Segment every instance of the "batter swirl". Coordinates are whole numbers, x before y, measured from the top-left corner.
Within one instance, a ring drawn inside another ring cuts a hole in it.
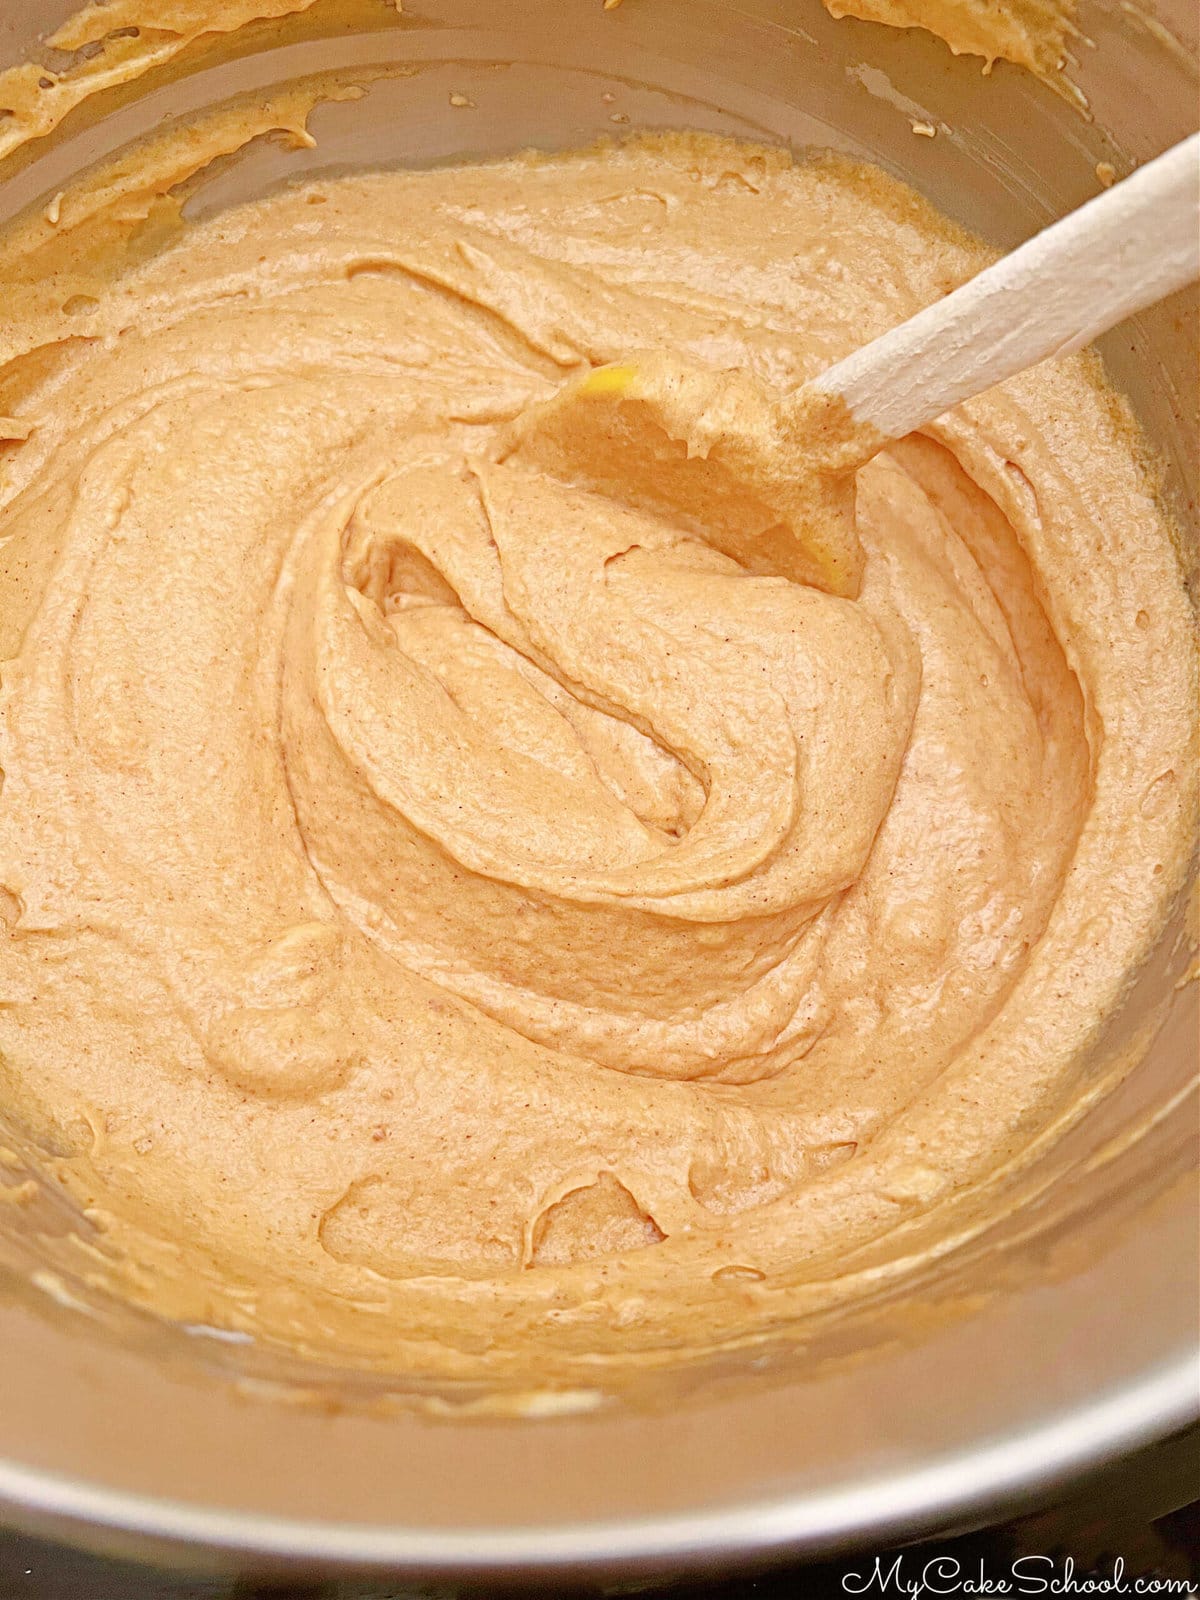
[[[868,169],[698,137],[651,137],[562,157],[344,178],[284,192],[205,223],[83,307],[15,329],[0,402],[15,415],[0,513],[0,881],[6,890],[0,1085],[101,1229],[88,1249],[121,1291],[168,1313],[435,1377],[576,1376],[760,1336],[852,1287],[896,1228],[995,1172],[1080,1093],[1088,1047],[1166,914],[1192,819],[1192,629],[1174,552],[1127,420],[1086,357],[1066,359],[1014,381],[870,463],[856,486],[865,574],[853,600],[743,567],[670,519],[557,479],[498,448],[508,422],[585,366],[660,347],[788,389],[954,285],[988,259],[906,190]]]

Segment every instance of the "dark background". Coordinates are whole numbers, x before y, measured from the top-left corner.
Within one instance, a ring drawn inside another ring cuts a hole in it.
[[[1111,1575],[1115,1559],[1123,1558],[1127,1583],[1144,1574],[1188,1581],[1193,1595],[1200,1585],[1200,1426],[1075,1485],[1053,1503],[991,1529],[907,1546],[903,1566],[910,1581],[934,1555],[958,1560],[963,1580],[1004,1579],[1019,1555],[1052,1555],[1060,1565],[1046,1576],[1061,1577],[1066,1558],[1073,1559],[1075,1582]],[[505,1600],[530,1591],[495,1585],[467,1588],[450,1583],[414,1585],[399,1581],[264,1579],[249,1572],[219,1576],[172,1574],[91,1556],[0,1530],[0,1600]],[[871,1569],[876,1553],[890,1561],[897,1550],[861,1554],[819,1564],[787,1565],[752,1575],[724,1576],[715,1573],[684,1581],[627,1580],[608,1589],[546,1581],[539,1592],[559,1600],[579,1600],[603,1594],[679,1600],[784,1600],[796,1596],[844,1600],[843,1574]],[[968,1600],[972,1591],[962,1586],[954,1592]],[[893,1588],[890,1600],[907,1600]]]

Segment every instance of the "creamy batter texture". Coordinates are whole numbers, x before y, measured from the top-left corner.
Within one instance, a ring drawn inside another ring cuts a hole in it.
[[[871,170],[708,138],[661,136],[559,156],[340,178],[278,193],[190,229],[163,252],[62,310],[31,299],[5,332],[0,510],[0,987],[0,1095],[93,1223],[85,1272],[162,1313],[433,1378],[577,1381],[761,1337],[904,1266],[906,1229],[1016,1160],[1081,1098],[1087,1052],[1166,915],[1194,819],[1192,625],[1175,553],[1126,416],[1086,356],[1045,365],[886,451],[858,474],[855,517],[865,559],[852,597],[744,565],[668,515],[587,490],[499,447],[512,421],[590,365],[660,348],[788,390],[958,283],[989,258],[905,188]]]

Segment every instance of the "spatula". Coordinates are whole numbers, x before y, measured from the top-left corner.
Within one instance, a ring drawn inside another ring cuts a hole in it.
[[[594,369],[518,419],[501,450],[597,492],[670,514],[754,571],[777,573],[845,597],[857,594],[863,559],[853,519],[853,474],[883,446],[938,418],[951,407],[1048,358],[1078,350],[1125,318],[1200,277],[1200,137],[1197,133],[1042,232],[940,300],[866,345],[790,395],[776,399],[745,374],[708,371],[670,353],[650,352]]]

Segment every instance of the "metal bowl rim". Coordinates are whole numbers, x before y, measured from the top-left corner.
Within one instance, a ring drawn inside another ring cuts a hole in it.
[[[54,1532],[95,1546],[98,1534],[176,1562],[187,1553],[258,1559],[272,1566],[450,1575],[547,1574],[574,1568],[615,1573],[743,1562],[779,1555],[827,1554],[971,1525],[1020,1508],[1048,1491],[1168,1437],[1200,1420],[1200,1370],[1189,1352],[1141,1381],[1036,1429],[938,1459],[912,1472],[901,1468],[859,1486],[685,1514],[499,1531],[466,1526],[436,1530],[315,1521],[200,1506],[117,1490],[0,1460],[0,1514],[34,1532]]]

